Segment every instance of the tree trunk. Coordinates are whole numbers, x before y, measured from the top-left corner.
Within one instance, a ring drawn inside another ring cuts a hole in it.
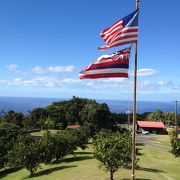
[[[113,177],[113,172],[114,171],[110,170],[110,180],[114,180]]]

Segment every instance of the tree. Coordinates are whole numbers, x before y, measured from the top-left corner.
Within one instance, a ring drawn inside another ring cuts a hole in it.
[[[167,125],[170,126],[170,125],[174,125],[174,112],[163,112],[159,110],[155,110],[157,111],[149,113],[146,115],[146,119],[152,121],[161,121]]]
[[[36,121],[32,121],[34,120],[32,119],[30,114],[28,114],[28,115],[24,117],[23,124],[24,128],[28,130],[33,129],[38,127],[38,125]]]
[[[23,123],[24,115],[20,112],[16,112],[11,110],[9,111],[4,113],[2,117],[2,120],[5,122],[12,123],[20,127],[21,129],[23,127]]]
[[[180,157],[180,139],[178,137],[175,129],[174,128],[171,132],[170,130],[170,135],[169,133],[171,145],[172,149],[171,148],[171,153],[175,155],[175,157]]]
[[[59,102],[56,103],[54,103],[46,108],[47,111],[49,116],[47,117],[52,118],[50,119],[55,122],[53,123],[54,125],[53,129],[59,129],[59,125],[61,122],[63,126],[61,127],[64,129],[66,128],[68,123],[67,122],[66,115],[65,111],[64,106],[58,104],[62,104]]]
[[[105,103],[103,104],[96,103],[96,101],[94,101],[87,104],[86,105],[81,112],[81,125],[86,126],[89,128],[91,136],[93,136],[102,129],[114,129],[116,125],[113,118],[112,117],[111,113],[108,107]]]
[[[65,106],[66,112],[66,117],[68,121],[68,124],[73,124],[82,123],[80,122],[81,116],[81,112],[87,103],[88,105],[88,103],[93,101],[94,100],[90,100],[85,98],[81,98],[73,96],[71,100],[70,98],[69,102],[68,100]]]
[[[47,164],[53,161],[54,157],[55,144],[54,139],[52,135],[49,131],[47,131],[40,140],[40,153],[41,161],[45,163],[46,164]]]
[[[3,122],[1,123],[0,124],[0,168],[4,167],[4,166],[7,162],[7,158],[8,150],[9,152],[12,148],[16,140],[19,133],[20,133],[19,128],[17,125],[11,123]]]
[[[65,135],[63,132],[65,131],[54,133],[50,133],[48,130],[43,136],[40,141],[40,156],[43,162],[46,164],[53,162],[55,160],[59,160],[68,154],[69,152],[70,147],[67,134]]]
[[[68,153],[72,153],[73,154],[75,150],[79,147],[84,150],[86,147],[87,142],[88,144],[88,137],[86,129],[83,128],[79,129],[68,129],[64,131],[58,133],[62,133],[61,134],[66,140],[69,145],[69,148]]]
[[[174,124],[174,119],[175,119],[174,115],[175,117],[174,112],[164,112],[163,115],[164,115],[164,119],[165,123],[169,126]]]
[[[40,119],[39,122],[40,124],[41,122],[41,129],[53,129],[55,126],[55,122],[49,115],[48,117],[44,119]]]
[[[118,114],[116,113],[112,113],[112,118],[115,120],[113,121],[119,124],[122,124],[127,123],[128,119],[128,115],[124,113],[120,113]]]
[[[163,112],[162,111],[158,109],[159,110],[157,110],[154,112],[147,114],[147,118],[148,120],[159,121],[163,121],[164,120],[163,116]]]
[[[32,128],[43,128],[44,122],[43,124],[43,120],[44,120],[48,117],[48,113],[46,109],[44,108],[37,108],[33,109],[29,114],[29,118],[28,116],[27,122],[31,123],[28,125]]]
[[[116,132],[114,133],[108,130],[104,131],[102,131],[98,134],[95,137],[95,139],[93,143],[94,149],[94,155],[97,160],[100,161],[100,168],[102,168],[106,171],[110,172],[110,180],[113,180],[113,174],[121,167],[128,166],[131,162],[131,137],[130,132],[126,132],[122,133]]]
[[[28,134],[24,134],[20,136],[19,136],[16,143],[14,145],[12,149],[8,154],[8,163],[9,167],[17,168],[18,167],[26,168],[30,172],[32,176],[37,170],[41,161],[39,149],[39,143],[37,140],[33,139],[33,137]]]

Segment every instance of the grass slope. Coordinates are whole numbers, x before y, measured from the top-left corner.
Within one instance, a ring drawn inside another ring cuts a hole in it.
[[[29,177],[29,172],[24,169],[19,170],[15,172],[7,173],[4,171],[0,172],[0,179],[7,180],[20,180],[24,179],[41,180],[82,180],[86,179],[89,180],[109,180],[109,174],[103,171],[98,169],[98,164],[97,160],[93,158],[92,149],[91,145],[88,146],[90,147],[83,151],[79,149],[76,153],[76,157],[72,156],[68,156],[67,158],[61,161],[56,164],[48,165],[41,164],[42,168],[36,173],[34,177]],[[142,155],[140,158],[139,165],[140,167],[136,170],[136,174],[137,180],[180,180],[180,158],[176,158],[167,151],[163,151],[163,150],[157,147],[145,146],[140,146]],[[121,169],[115,173],[115,180],[126,180],[130,179],[131,175],[131,169]],[[156,140],[160,140],[164,137],[156,137]]]

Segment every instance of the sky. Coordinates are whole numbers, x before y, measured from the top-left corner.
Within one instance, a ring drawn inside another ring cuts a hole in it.
[[[133,90],[134,50],[131,51],[130,66],[130,78],[114,78],[83,80],[79,80],[79,72],[91,62],[103,54],[113,53],[130,45],[116,47],[105,51],[99,51],[97,47],[105,44],[99,34],[104,29],[108,27],[118,20],[129,14],[135,10],[135,0],[88,0],[90,1],[78,0],[1,0],[0,2],[0,96],[37,97],[47,97],[70,98],[74,95],[76,96],[97,99],[108,99],[125,100],[133,98]],[[180,82],[179,78],[180,70],[180,20],[179,22],[180,13],[179,9],[180,5],[180,0],[167,1],[161,0],[140,0],[138,55],[137,99],[143,101],[165,101],[180,100]]]

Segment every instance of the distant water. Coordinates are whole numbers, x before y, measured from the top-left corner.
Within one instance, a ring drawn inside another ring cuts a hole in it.
[[[18,112],[27,113],[29,111],[33,110],[35,108],[40,107],[44,107],[49,105],[53,102],[64,100],[61,98],[43,98],[25,97],[0,97],[0,110],[3,110],[7,112],[7,111],[12,110]]]
[[[174,103],[170,102],[160,102],[142,101],[138,101],[137,104],[137,113],[151,112],[156,111],[158,109],[164,112],[170,112],[175,110],[174,105]],[[122,112],[123,113],[127,111],[128,109],[128,103],[129,105],[129,109],[132,114],[133,110],[133,103],[132,101],[128,102],[129,101],[112,100],[104,100],[105,103],[108,104],[109,108],[110,108],[111,112],[120,113]],[[103,100],[99,101],[99,102],[103,103]]]
[[[32,111],[34,108],[41,107],[45,107],[49,105],[53,102],[62,101],[62,100],[66,100],[68,99],[58,98],[42,98],[22,97],[0,97],[0,110],[2,110],[6,111],[13,110],[17,112],[21,112],[26,114],[28,111]],[[167,111],[174,111],[174,104],[171,102],[154,102],[140,101],[138,102],[137,103],[137,112],[140,113],[148,112],[152,112],[158,109],[165,112]],[[104,103],[108,104],[109,108],[110,108],[111,112],[121,113],[125,113],[128,109],[128,101],[114,100],[98,100],[96,101],[100,103]],[[132,107],[132,102],[129,102],[130,111],[132,112],[132,111],[133,105]]]

